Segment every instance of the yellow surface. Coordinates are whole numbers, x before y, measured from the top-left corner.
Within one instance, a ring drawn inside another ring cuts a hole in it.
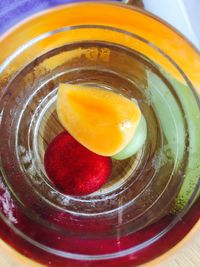
[[[93,86],[78,85],[64,84],[60,84],[58,92],[57,105],[57,111],[60,122],[71,135],[84,146],[90,150],[100,155],[107,156],[111,156],[121,151],[131,140],[139,123],[141,116],[140,110],[136,104],[123,96],[108,90],[104,90]]]
[[[177,251],[172,254],[169,258],[163,259],[164,260],[160,263],[154,265],[154,267],[199,267],[200,265],[200,232],[198,232],[192,237],[190,241]]]

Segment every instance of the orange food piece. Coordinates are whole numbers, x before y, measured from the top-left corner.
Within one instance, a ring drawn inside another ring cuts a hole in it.
[[[65,84],[60,84],[58,92],[57,103],[57,112],[59,120],[63,126],[77,141],[90,150],[100,155],[107,156],[112,156],[120,151],[131,141],[141,117],[141,111],[135,103],[123,96],[112,91],[99,88],[93,86]]]

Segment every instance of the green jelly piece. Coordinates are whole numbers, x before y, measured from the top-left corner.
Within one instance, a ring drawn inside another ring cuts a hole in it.
[[[189,143],[187,149],[189,155],[187,167],[184,177],[184,180],[175,202],[175,210],[179,210],[186,206],[190,199],[196,187],[200,180],[200,140],[199,136],[200,130],[200,112],[198,104],[193,93],[189,87],[181,83],[168,74],[164,73],[164,74],[170,82],[175,90],[183,109],[187,123],[188,129]],[[181,161],[186,150],[185,140],[186,132],[184,125],[183,116],[175,99],[165,84],[153,73],[149,72],[148,75],[148,87],[150,94],[150,99],[157,112],[164,133],[169,145],[173,157],[176,163],[176,168],[178,168]],[[195,200],[200,194],[200,188],[194,199]],[[155,87],[158,87],[157,91]]]
[[[151,72],[147,72],[148,82],[148,87],[151,103],[155,109],[158,118],[159,118],[161,126],[168,143],[171,153],[171,157],[174,159],[177,169],[183,157],[185,149],[185,131],[184,122],[181,110],[174,97],[166,85],[158,76]]]
[[[137,153],[139,150],[144,144],[146,139],[147,133],[147,128],[146,121],[143,115],[142,114],[139,124],[133,137],[129,144],[121,151],[112,157],[114,159],[119,160],[123,160],[128,158]]]
[[[179,193],[176,199],[176,209],[180,210],[187,204],[192,196],[196,186],[200,184],[200,125],[200,108],[196,99],[193,93],[189,87],[180,83],[180,82],[173,78],[168,74],[166,76],[171,83],[175,89],[178,96],[180,100],[184,111],[188,126],[189,144],[188,150],[189,154],[188,164],[185,175],[184,180]],[[200,186],[194,198],[194,202],[200,195]]]

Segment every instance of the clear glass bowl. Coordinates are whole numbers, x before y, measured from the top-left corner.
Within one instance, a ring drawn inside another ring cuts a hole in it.
[[[198,135],[200,128],[200,108],[199,101],[200,79],[199,75],[200,55],[184,38],[158,19],[147,13],[138,9],[115,3],[89,3],[85,2],[58,7],[37,15],[18,25],[0,39],[0,50],[5,52],[0,55],[1,88],[0,95],[1,125],[0,132],[1,170],[0,196],[1,220],[0,234],[2,240],[22,254],[34,260],[34,266],[40,263],[52,266],[117,266],[134,266],[150,261],[167,251],[184,238],[199,219],[200,151],[200,141]],[[47,177],[43,165],[44,152],[49,142],[63,129],[58,120],[55,108],[57,87],[60,82],[68,82],[76,84],[92,84],[115,91],[128,97],[136,99],[147,121],[148,135],[145,145],[135,156],[121,162],[113,160],[113,172],[110,180],[102,189],[90,195],[82,197],[75,197],[64,195],[57,190]]]

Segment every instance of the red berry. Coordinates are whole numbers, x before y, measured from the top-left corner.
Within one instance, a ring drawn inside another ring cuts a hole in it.
[[[84,195],[89,194],[97,190],[104,185],[111,173],[112,165],[111,159],[108,157],[98,155],[90,151],[79,143],[70,135],[66,132],[62,132],[50,143],[46,151],[44,159],[44,163],[47,175],[53,182],[58,189],[62,192],[66,194],[73,195]]]

